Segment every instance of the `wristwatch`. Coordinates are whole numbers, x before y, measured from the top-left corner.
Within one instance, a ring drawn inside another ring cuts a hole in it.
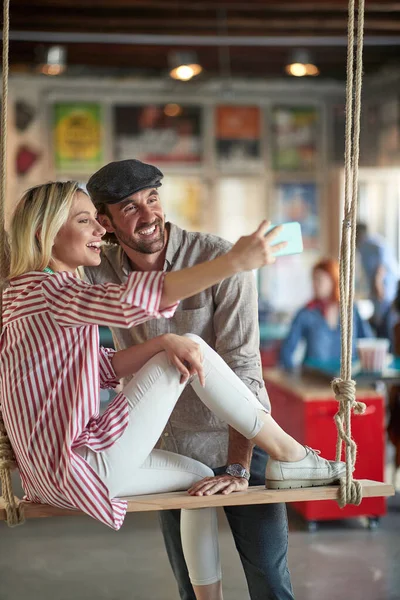
[[[232,476],[240,478],[245,478],[248,482],[250,478],[250,474],[241,464],[235,463],[236,464],[231,464],[226,467],[226,473]]]

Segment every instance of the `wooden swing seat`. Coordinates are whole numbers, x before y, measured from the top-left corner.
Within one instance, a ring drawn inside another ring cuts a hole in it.
[[[338,496],[339,485],[282,490],[268,490],[263,486],[250,487],[246,492],[236,492],[229,495],[217,495],[198,497],[189,496],[185,491],[146,495],[124,498],[128,503],[128,512],[144,512],[183,508],[190,509],[239,505],[250,505],[317,500],[336,500]],[[43,518],[59,516],[78,515],[83,515],[83,512],[59,508],[43,504],[24,502],[24,511],[26,519],[35,518]],[[387,497],[395,495],[394,488],[389,484],[367,480],[361,480],[363,498],[378,497]],[[5,520],[6,516],[4,501],[0,497],[0,521]]]

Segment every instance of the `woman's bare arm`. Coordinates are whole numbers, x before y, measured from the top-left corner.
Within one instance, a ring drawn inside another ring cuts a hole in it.
[[[270,223],[263,220],[256,232],[248,236],[241,237],[229,252],[211,261],[202,263],[189,268],[166,273],[160,307],[162,309],[172,305],[179,300],[192,296],[239,272],[258,268],[276,261],[273,253],[284,247],[286,243],[277,244],[271,247],[272,242],[280,230],[278,226],[266,235]]]

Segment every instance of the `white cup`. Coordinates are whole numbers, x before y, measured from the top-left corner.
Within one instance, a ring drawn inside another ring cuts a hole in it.
[[[386,365],[388,356],[389,345],[390,343],[388,339],[363,338],[358,340],[357,341],[357,348],[362,370],[368,372],[382,372]]]

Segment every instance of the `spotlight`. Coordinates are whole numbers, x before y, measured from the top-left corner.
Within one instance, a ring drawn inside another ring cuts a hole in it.
[[[66,50],[65,46],[51,46],[47,48],[41,47],[38,49],[39,59],[38,71],[46,75],[53,76],[59,75],[65,71],[66,67]]]
[[[314,63],[310,54],[309,50],[300,49],[296,49],[291,52],[288,63],[285,68],[286,73],[292,76],[300,77],[307,76],[317,76],[320,72],[318,68]]]
[[[183,81],[187,81],[199,74],[203,70],[201,66],[198,62],[197,56],[195,52],[187,51],[174,51],[169,54],[170,73],[169,73],[172,78]]]

